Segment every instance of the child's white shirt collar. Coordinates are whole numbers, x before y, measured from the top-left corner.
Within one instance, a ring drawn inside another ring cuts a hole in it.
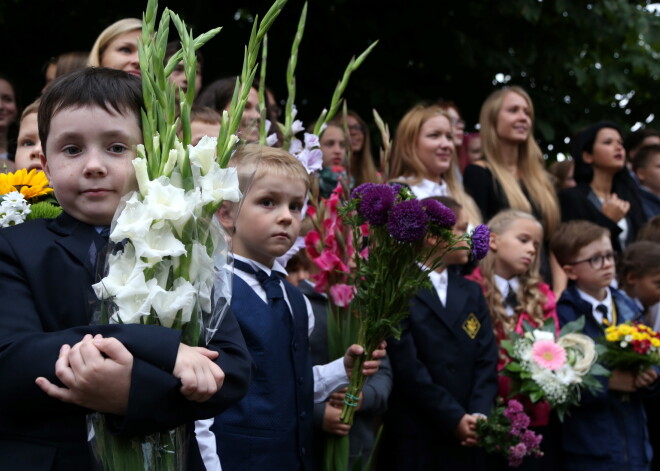
[[[433,286],[434,287],[441,302],[443,306],[446,306],[448,283],[448,273],[446,269],[439,273],[435,271],[429,271],[429,277]]]
[[[494,279],[497,289],[501,292],[503,302],[507,298],[510,287],[517,294],[519,291],[520,283],[517,277],[513,277],[508,280],[494,273]],[[510,317],[515,315],[514,309],[510,306],[504,306],[506,314]]]
[[[437,196],[450,196],[447,184],[443,180],[440,184],[436,182],[426,179],[422,179],[420,183],[414,185],[410,185],[411,190],[417,199],[423,199],[428,197]]]
[[[610,323],[612,320],[612,316],[611,307],[613,302],[611,292],[609,288],[606,288],[606,297],[601,301],[597,300],[597,299],[578,288],[577,289],[578,293],[582,299],[590,303],[592,307],[592,314],[596,321],[601,325],[603,321],[603,314],[595,308],[600,305],[604,305],[607,309],[607,319]]]

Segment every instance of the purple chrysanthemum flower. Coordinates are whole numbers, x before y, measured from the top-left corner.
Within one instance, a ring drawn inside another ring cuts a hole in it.
[[[362,197],[364,193],[373,187],[377,186],[376,184],[370,183],[367,182],[360,185],[354,189],[351,193],[351,198],[354,198],[353,199]]]
[[[391,209],[387,226],[389,234],[395,239],[401,242],[410,243],[420,242],[425,236],[428,228],[428,217],[422,206],[418,200],[409,200],[398,203]]]
[[[511,418],[514,415],[519,413],[523,411],[523,407],[521,403],[514,399],[512,399],[508,401],[504,414],[507,418]]]
[[[536,433],[531,430],[527,430],[520,436],[522,443],[524,443],[528,450],[533,450],[538,449],[540,445],[542,440],[542,435]]]
[[[388,219],[388,213],[394,204],[396,195],[390,186],[386,185],[379,185],[371,184],[371,186],[361,190],[360,197],[360,201],[358,207],[358,213],[369,223],[373,225],[382,225],[386,223]],[[363,186],[362,184],[358,189]]]
[[[489,242],[490,230],[486,225],[482,224],[475,228],[472,234],[472,251],[476,260],[480,260],[484,258],[488,252],[489,248]]]
[[[456,216],[453,211],[441,203],[432,199],[427,199],[422,202],[422,205],[426,211],[431,222],[436,224],[441,227],[452,228],[456,223]]]
[[[518,443],[518,444],[509,448],[509,458],[508,462],[509,466],[514,467],[521,466],[523,459],[527,453],[527,447],[522,443]]]

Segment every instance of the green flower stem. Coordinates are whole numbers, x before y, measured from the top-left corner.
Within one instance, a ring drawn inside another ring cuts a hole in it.
[[[286,76],[288,96],[285,106],[285,121],[282,129],[283,139],[283,149],[289,149],[291,141],[293,137],[291,130],[294,119],[293,112],[293,107],[295,103],[296,88],[295,71],[297,64],[299,46],[303,37],[307,13],[307,3],[305,1],[298,24],[297,30],[292,44],[290,57],[287,67]]]
[[[236,142],[234,135],[238,129],[248,98],[257,70],[256,62],[261,44],[266,34],[288,0],[276,0],[260,23],[258,16],[255,18],[248,45],[245,49],[241,75],[237,80],[230,106],[230,113],[223,113],[221,128],[217,144],[217,156],[219,165],[224,168],[227,164],[234,149]]]
[[[267,61],[268,43],[268,38],[265,34],[262,46],[262,55],[258,93],[260,116],[260,120],[259,145],[265,145],[267,136],[266,125],[266,121],[268,117],[267,109],[268,109],[265,90],[266,74]],[[277,123],[271,123],[271,126],[275,126]]]
[[[374,41],[357,59],[354,56],[350,61],[344,72],[343,77],[336,87],[330,105],[329,110],[323,110],[316,122],[314,130],[314,135],[319,135],[322,127],[335,116],[339,108],[342,96],[348,84],[350,77],[355,70],[357,70],[364,60],[378,43],[378,41]]]

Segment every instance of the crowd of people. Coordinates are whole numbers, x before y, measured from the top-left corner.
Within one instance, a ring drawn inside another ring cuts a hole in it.
[[[366,182],[404,185],[419,199],[437,199],[456,215],[455,233],[460,235],[485,222],[491,231],[489,255],[477,264],[466,250],[449,253],[441,267],[428,273],[433,288],[422,290],[412,299],[401,339],[391,339],[366,368],[370,376],[359,400],[353,426],[340,421],[348,374],[362,347],[352,346],[337,361],[328,354],[328,298],[314,291],[311,278],[318,270],[303,250],[292,256],[285,267],[278,262],[310,226],[302,218],[311,182],[304,167],[281,146],[282,137],[273,125],[277,140],[272,147],[257,146],[261,116],[256,85],[250,92],[238,132],[241,144],[230,164],[237,168],[244,198],[241,208],[227,202],[217,216],[231,236],[236,258],[233,313],[226,318],[208,348],[190,348],[158,326],[88,326],[87,315],[92,278],[87,255],[90,245],[98,246],[102,226],[109,226],[122,196],[132,188],[131,160],[141,139],[138,41],[142,21],[125,18],[104,29],[89,52],[65,52],[47,65],[42,98],[20,109],[13,80],[0,74],[0,160],[4,171],[44,169],[65,213],[53,222],[40,221],[0,230],[0,401],[0,468],[5,469],[90,469],[83,416],[90,410],[111,414],[115,433],[143,433],[196,421],[198,442],[189,469],[322,469],[324,443],[334,436],[350,437],[350,464],[371,462],[374,470],[507,469],[506,461],[488,457],[478,448],[477,421],[488,416],[498,397],[509,398],[510,380],[501,373],[509,360],[501,344],[512,332],[523,333],[523,322],[538,327],[550,319],[557,328],[584,315],[586,334],[598,340],[608,325],[637,320],[660,330],[660,132],[649,127],[631,133],[604,119],[576,132],[570,160],[547,167],[534,135],[535,108],[526,90],[515,86],[498,89],[483,101],[478,133],[467,133],[457,104],[447,101],[414,106],[399,120],[386,166],[375,158],[370,126],[353,110],[328,122],[318,137],[323,159],[317,188],[327,198],[340,181],[354,187]],[[585,393],[568,418],[560,423],[548,403],[521,398],[534,430],[543,434],[543,457],[525,459],[521,469],[556,470],[660,470],[660,388],[655,368],[637,372],[613,370],[599,395]],[[191,113],[192,143],[219,133],[223,111],[228,111],[236,83],[234,76],[203,84],[203,56],[198,52],[197,81],[188,84],[181,64],[170,77],[184,92],[194,85],[197,97]],[[261,274],[287,276],[288,282],[275,276],[284,311],[280,312]],[[281,113],[277,99],[268,91],[266,117],[275,124]],[[166,60],[179,48],[171,43]]]

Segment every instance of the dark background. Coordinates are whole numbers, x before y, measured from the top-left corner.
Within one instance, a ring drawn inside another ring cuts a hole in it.
[[[500,84],[495,80],[496,74],[528,90],[534,101],[537,116],[535,134],[551,159],[568,148],[564,139],[582,126],[603,119],[616,120],[627,130],[637,122],[657,127],[658,103],[657,93],[660,76],[660,15],[648,12],[648,1],[605,0],[590,2],[569,0],[508,0],[504,2],[481,0],[458,2],[411,0],[393,2],[369,0],[311,0],[304,37],[301,45],[296,76],[299,115],[307,125],[329,104],[334,88],[352,55],[361,53],[373,40],[381,41],[350,81],[346,96],[350,108],[356,109],[368,122],[372,122],[371,108],[376,108],[394,131],[401,116],[417,102],[451,98],[459,105],[470,131],[474,129],[482,102]],[[98,34],[108,25],[123,17],[140,17],[147,1],[62,0],[57,2],[38,0],[0,0],[1,71],[15,80],[22,106],[32,101],[43,87],[43,66],[51,56],[74,50],[89,50]],[[202,49],[205,58],[204,83],[240,72],[244,46],[247,42],[253,16],[267,12],[270,1],[227,1],[172,0],[159,2],[161,10],[166,6],[180,15],[197,34],[220,25],[224,30]],[[285,70],[303,1],[290,0],[270,31],[267,83],[281,101],[286,99]],[[616,99],[633,91],[635,95],[627,102]],[[378,142],[377,132],[371,135]]]

